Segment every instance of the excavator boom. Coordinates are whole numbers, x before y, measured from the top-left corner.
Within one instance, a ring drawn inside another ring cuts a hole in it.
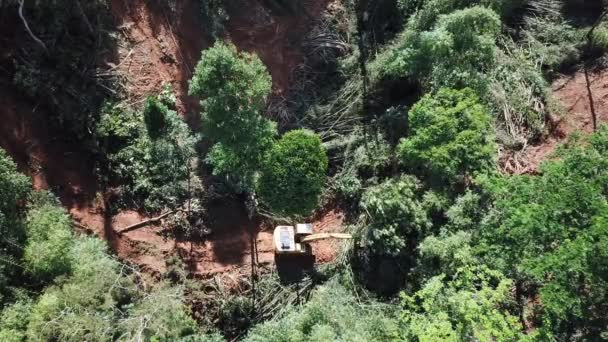
[[[319,240],[331,238],[342,239],[351,239],[352,235],[351,234],[343,233],[317,233],[319,234],[314,234],[303,237],[301,240],[302,243],[306,243]]]

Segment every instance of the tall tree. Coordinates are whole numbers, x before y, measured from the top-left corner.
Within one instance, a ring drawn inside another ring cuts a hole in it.
[[[237,51],[235,45],[218,42],[213,47],[204,51],[190,82],[189,94],[201,97],[203,134],[214,143],[207,156],[207,160],[213,167],[213,173],[217,175],[226,175],[237,185],[244,189],[249,189],[253,187],[255,173],[259,168],[265,154],[271,147],[276,131],[276,125],[261,116],[271,89],[271,78],[264,65],[256,55]]]

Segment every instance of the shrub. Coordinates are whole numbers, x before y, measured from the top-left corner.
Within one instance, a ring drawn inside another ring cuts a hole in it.
[[[25,331],[28,323],[32,305],[31,300],[24,298],[26,299],[21,299],[9,306],[7,306],[2,310],[0,318],[0,341],[9,342],[25,342]]]
[[[0,148],[0,212],[7,220],[18,214],[18,210],[19,202],[25,199],[31,188],[31,184],[28,177],[18,172],[17,167],[13,160],[8,156],[4,150]],[[3,230],[2,234],[4,237],[5,233]]]
[[[493,140],[491,119],[487,110],[480,102],[478,98],[471,89],[458,90],[442,89],[435,94],[428,94],[412,107],[409,114],[410,135],[399,142],[398,153],[404,165],[413,170],[421,170],[425,173],[444,181],[461,183],[474,174],[491,170],[493,166],[496,152],[496,147]]]
[[[316,208],[325,181],[328,165],[328,159],[319,137],[313,133],[303,130],[295,130],[287,133],[273,146],[262,166],[261,176],[259,181],[258,190],[261,200],[277,213],[288,215],[306,215]]]
[[[213,167],[213,174],[229,176],[237,187],[248,190],[252,188],[255,172],[259,169],[265,154],[271,147],[276,131],[276,124],[263,118],[260,114],[265,107],[267,97],[271,89],[271,79],[264,65],[256,55],[237,51],[235,46],[218,42],[211,48],[204,51],[190,82],[189,93],[202,98],[201,104],[203,109],[202,118],[203,134],[215,144],[207,156],[207,160]]]
[[[376,137],[363,134],[362,129],[357,129],[343,138],[336,139],[327,143],[329,152],[335,156],[334,160],[343,160],[342,168],[336,173],[332,180],[333,182],[332,186],[342,198],[354,203],[358,203],[364,188],[370,185],[377,184],[378,177],[389,173],[393,154],[392,148],[381,133]]]

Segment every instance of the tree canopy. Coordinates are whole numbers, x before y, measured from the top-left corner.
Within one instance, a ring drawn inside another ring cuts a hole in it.
[[[319,137],[314,133],[303,130],[294,130],[283,135],[279,141],[272,146],[263,164],[258,186],[258,190],[261,200],[278,213],[288,215],[306,215],[316,208],[324,185],[328,166],[328,159],[324,148]]]
[[[276,132],[276,124],[262,117],[261,113],[264,108],[271,89],[271,78],[265,66],[256,55],[237,51],[235,45],[218,42],[212,47],[204,51],[200,61],[197,65],[190,83],[189,93],[202,99],[202,125],[204,135],[214,143],[206,158],[214,168],[214,174],[230,175],[236,183],[246,188],[252,188],[254,175],[259,168],[266,152],[270,149]]]
[[[411,108],[408,114],[409,130],[409,135],[399,143],[398,150],[402,163],[412,170],[419,170],[443,181],[454,182],[462,182],[465,177],[470,177],[477,173],[491,170],[494,164],[496,146],[493,140],[491,118],[489,113],[471,89],[458,90],[448,89],[441,89],[435,94],[430,94],[425,96]]]

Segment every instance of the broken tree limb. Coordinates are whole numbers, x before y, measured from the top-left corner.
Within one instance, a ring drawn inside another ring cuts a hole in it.
[[[159,221],[168,216],[174,213],[179,210],[174,210],[167,212],[160,215],[156,217],[148,219],[126,227],[117,231],[120,235],[121,234],[141,228],[151,224],[159,222]]]
[[[28,23],[23,14],[24,0],[19,0],[19,8],[18,13],[25,27],[25,28],[33,40],[35,40],[44,50],[48,55],[49,52],[44,42],[41,40],[34,34],[30,28]]]

